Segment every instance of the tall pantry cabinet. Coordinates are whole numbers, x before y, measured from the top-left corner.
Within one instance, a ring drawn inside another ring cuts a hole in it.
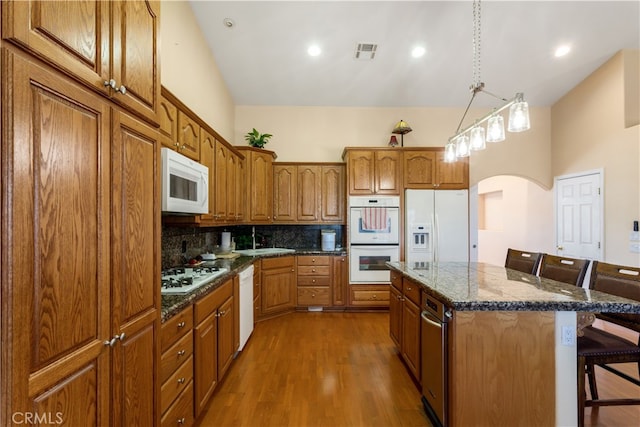
[[[72,2],[2,2],[2,175],[1,368],[2,406],[0,410],[0,426],[14,425],[29,417],[44,423],[91,426],[149,426],[158,424],[158,335],[160,319],[160,240],[159,137],[154,118],[159,95],[158,54],[159,4],[147,2]],[[100,86],[107,75],[128,87],[120,92]],[[136,63],[146,61],[146,70],[137,74]],[[135,38],[135,53],[128,42]]]

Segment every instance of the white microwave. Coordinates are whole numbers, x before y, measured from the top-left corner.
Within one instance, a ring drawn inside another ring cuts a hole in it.
[[[182,214],[208,214],[209,207],[208,196],[209,168],[183,155],[168,148],[162,147],[161,151],[162,167],[162,205],[161,209],[163,213]]]

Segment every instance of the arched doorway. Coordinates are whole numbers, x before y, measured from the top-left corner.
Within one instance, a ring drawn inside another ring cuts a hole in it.
[[[503,266],[508,247],[539,252],[555,253],[554,234],[554,192],[544,188],[534,181],[521,177],[509,175],[501,175],[484,179],[470,189],[470,224],[472,259],[475,248],[477,261]]]

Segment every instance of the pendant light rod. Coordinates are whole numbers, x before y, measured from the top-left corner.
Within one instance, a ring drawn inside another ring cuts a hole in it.
[[[459,136],[469,131],[474,127],[479,125],[485,122],[490,118],[508,108],[512,105],[517,102],[522,102],[524,97],[523,93],[518,93],[510,100],[506,100],[507,102],[499,108],[495,108],[489,113],[477,120],[472,124],[468,126],[462,130],[459,130],[463,120],[471,104],[471,102],[469,103],[458,128],[455,135],[450,138],[449,137],[449,141],[453,141]],[[471,100],[472,101],[475,96],[475,91]]]

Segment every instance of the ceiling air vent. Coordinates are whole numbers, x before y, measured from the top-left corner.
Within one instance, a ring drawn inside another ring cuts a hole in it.
[[[355,59],[360,60],[370,60],[374,59],[377,49],[377,44],[367,43],[359,43],[356,48]]]

